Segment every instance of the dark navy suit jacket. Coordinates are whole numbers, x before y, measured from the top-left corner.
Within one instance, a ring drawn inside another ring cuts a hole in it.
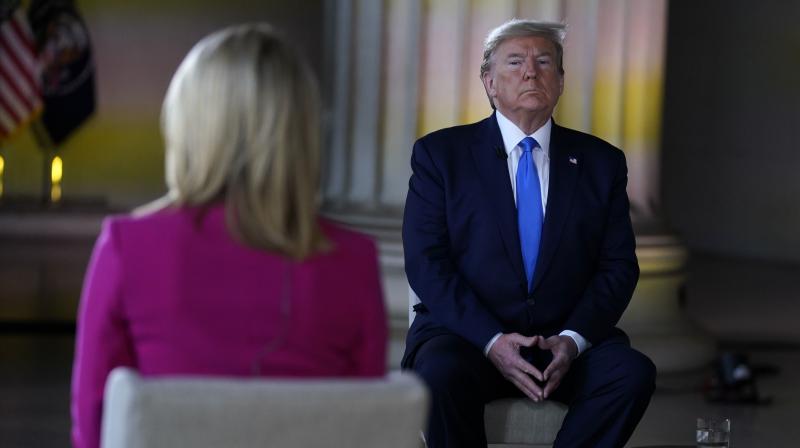
[[[550,145],[550,174],[548,199],[533,288],[527,291],[517,225],[517,215],[501,133],[494,115],[477,123],[440,130],[424,136],[415,143],[411,161],[412,171],[404,214],[403,233],[406,272],[410,285],[422,301],[407,337],[403,366],[408,367],[419,345],[439,334],[458,334],[481,350],[497,332],[550,336],[566,329],[576,331],[594,345],[610,335],[630,300],[639,275],[627,195],[627,171],[624,153],[601,139],[553,124]]]

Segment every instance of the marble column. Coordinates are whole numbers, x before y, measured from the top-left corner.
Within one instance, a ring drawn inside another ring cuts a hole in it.
[[[567,126],[594,134],[622,148],[626,155],[629,173],[628,192],[631,202],[631,212],[637,239],[637,252],[641,274],[634,296],[619,325],[630,334],[633,345],[652,357],[661,373],[685,372],[705,367],[714,355],[715,342],[691,322],[679,306],[679,297],[686,279],[687,250],[678,237],[665,226],[660,211],[659,167],[661,118],[665,56],[666,0],[637,1],[633,0],[563,1],[563,18],[570,25],[565,46],[565,92],[556,111],[556,119]]]
[[[478,75],[483,41],[487,31],[514,16],[567,22],[568,31],[565,49],[566,86],[554,118],[561,124],[600,136],[626,151],[629,169],[629,188],[641,270],[639,285],[620,325],[630,334],[634,345],[651,356],[662,373],[686,371],[704,366],[713,357],[714,343],[690,323],[679,307],[678,295],[684,281],[687,251],[678,238],[666,231],[660,220],[658,173],[666,11],[666,0],[637,1],[633,0],[333,0],[326,2],[326,54],[324,83],[327,154],[323,186],[324,214],[376,237],[379,245],[384,284],[393,339],[391,362],[396,363],[408,321],[408,288],[404,274],[400,228],[408,178],[411,147],[417,137],[440,128],[479,120],[492,113]]]
[[[391,333],[389,362],[392,367],[398,367],[408,323],[408,287],[404,272],[401,236],[402,213],[410,170],[409,163],[412,145],[418,133],[419,56],[422,1],[331,0],[326,3],[325,55],[323,83],[325,106],[324,121],[326,132],[325,168],[323,174],[323,212],[326,216],[373,236],[378,243],[385,296]]]

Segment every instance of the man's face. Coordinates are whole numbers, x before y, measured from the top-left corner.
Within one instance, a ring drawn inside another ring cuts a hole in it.
[[[519,114],[532,113],[551,115],[563,90],[563,77],[559,72],[555,45],[546,38],[535,36],[511,38],[503,41],[494,52],[490,69],[483,77],[484,85],[496,108],[510,118]]]

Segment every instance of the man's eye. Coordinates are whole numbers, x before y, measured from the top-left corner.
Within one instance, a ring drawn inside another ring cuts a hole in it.
[[[541,65],[548,65],[550,64],[550,60],[546,59],[541,59],[537,62]]]
[[[521,64],[521,61],[517,60],[513,60],[509,62],[511,66],[516,66]]]

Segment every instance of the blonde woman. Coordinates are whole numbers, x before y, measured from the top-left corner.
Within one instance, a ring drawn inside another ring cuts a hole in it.
[[[78,448],[95,448],[99,443],[103,390],[107,375],[116,366],[133,366],[146,376],[169,374],[312,376],[379,376],[385,374],[386,325],[374,243],[365,237],[319,218],[317,206],[319,167],[319,101],[315,83],[305,63],[265,24],[231,27],[204,38],[190,51],[173,77],[163,105],[162,127],[166,145],[167,196],[130,215],[106,219],[86,275],[79,313],[72,391],[73,443]]]

